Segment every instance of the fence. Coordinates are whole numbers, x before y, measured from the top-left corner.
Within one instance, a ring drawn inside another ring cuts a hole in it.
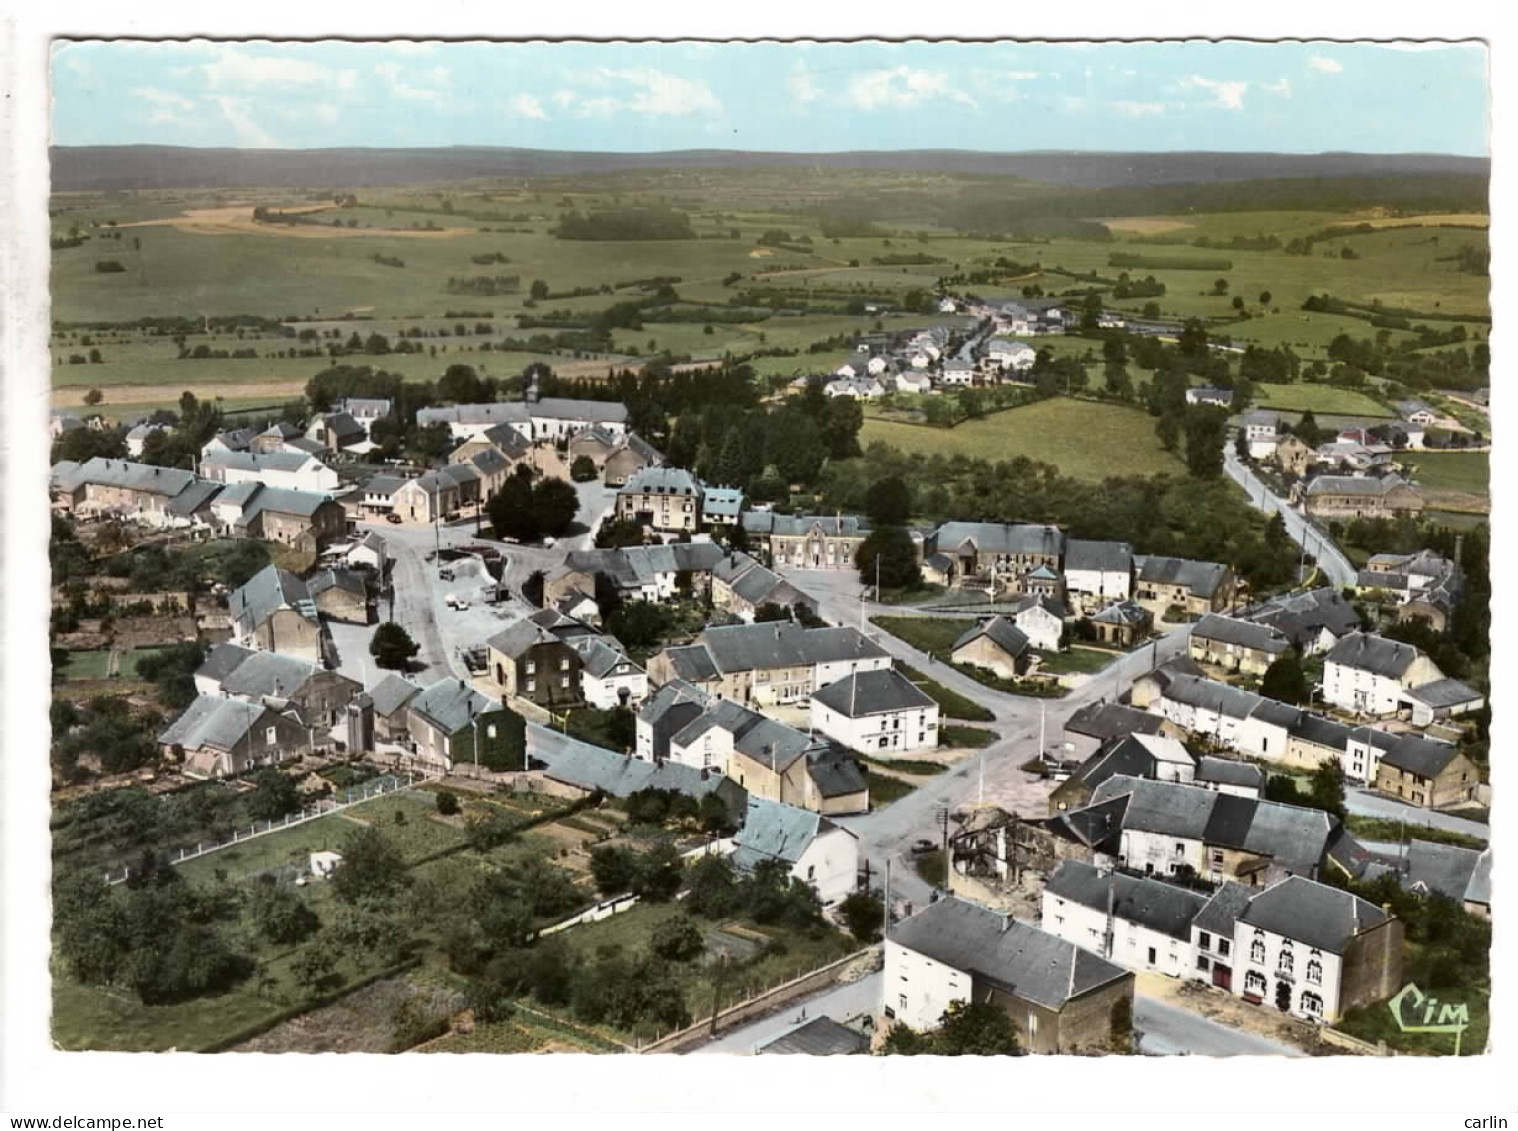
[[[381,796],[413,788],[417,783],[435,779],[441,774],[410,772],[404,780],[392,775],[374,780],[344,791],[341,801],[305,808],[281,819],[252,823],[247,834],[236,828],[228,839],[211,842],[198,842],[194,848],[181,848],[167,861],[171,865],[177,865],[256,838],[293,827],[358,806]],[[106,872],[105,883],[112,886],[125,882],[135,873],[131,867],[125,865],[120,872]]]
[[[541,938],[587,922],[598,922],[631,909],[639,900],[639,896],[628,894],[604,901],[579,914],[538,931],[537,935]]]

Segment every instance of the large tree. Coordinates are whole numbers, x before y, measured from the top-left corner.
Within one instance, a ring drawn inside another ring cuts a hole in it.
[[[1268,698],[1295,705],[1306,703],[1310,690],[1299,659],[1294,650],[1288,650],[1269,666],[1262,677],[1260,694]]]
[[[371,641],[370,651],[378,667],[395,670],[405,670],[420,650],[420,645],[415,642],[401,625],[387,621],[378,626]]]
[[[366,826],[348,835],[340,844],[341,863],[332,874],[332,881],[338,897],[347,903],[357,903],[387,900],[408,884],[409,878],[404,861],[395,845],[374,826]]]
[[[866,512],[873,526],[902,526],[910,519],[912,501],[910,489],[905,481],[899,476],[889,476],[876,482],[870,487],[866,497]]]
[[[1222,473],[1227,422],[1227,410],[1210,406],[1196,406],[1185,413],[1184,426],[1186,440],[1185,457],[1188,469],[1193,477],[1201,479],[1217,478]]]
[[[860,545],[855,556],[855,564],[865,585],[874,586],[877,581],[882,589],[915,589],[923,586],[922,574],[915,547],[907,531],[901,526],[888,526],[874,529]]]

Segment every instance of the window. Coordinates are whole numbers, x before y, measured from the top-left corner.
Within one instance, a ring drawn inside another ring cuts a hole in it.
[[[1054,917],[1056,925],[1062,925],[1064,922],[1064,917],[1061,915],[1057,915]]]
[[[1245,978],[1245,992],[1263,995],[1267,984],[1264,975],[1256,971],[1248,971]]]
[[[883,735],[879,740],[878,744],[879,748],[883,749],[887,747],[889,743],[889,738]]]
[[[1203,956],[1198,956],[1196,966],[1198,970],[1205,972],[1209,970],[1209,961],[1207,957]]]
[[[1184,843],[1178,842],[1174,846],[1174,855],[1178,856],[1183,856],[1185,851],[1185,847]]]
[[[1307,982],[1311,984],[1322,984],[1322,962],[1315,958],[1309,960],[1307,964],[1305,977]]]
[[[570,681],[568,676],[561,676],[560,681],[560,688],[568,688]]]
[[[535,675],[536,667],[535,661],[527,660],[525,667],[525,671],[527,675]]]
[[[815,879],[815,865],[808,865],[807,878],[809,882]]]
[[[497,729],[495,724],[487,724],[487,737],[493,739],[497,737]]]
[[[1283,974],[1290,975],[1294,973],[1294,956],[1288,944],[1281,950],[1278,956],[1278,972]]]
[[[908,1007],[908,1000],[906,995],[904,994],[899,995],[899,1007],[902,1011],[906,1011]]]
[[[271,726],[266,729],[265,739],[268,746],[274,746],[277,742],[277,727]]]
[[[560,661],[559,667],[561,671],[568,671],[570,667],[570,660],[567,658],[562,658]]]
[[[1251,944],[1251,949],[1250,958],[1251,962],[1264,965],[1266,955],[1264,942],[1260,939],[1255,939]]]
[[[1202,949],[1211,949],[1211,937],[1210,933],[1204,931],[1199,933],[1199,942]]]
[[[528,693],[533,693],[536,687],[536,683],[535,679],[528,679],[526,682],[526,689]]]
[[[1307,990],[1301,997],[1301,1008],[1303,1012],[1313,1017],[1321,1018],[1323,1011],[1323,1002],[1321,996]]]
[[[1219,955],[1226,957],[1230,954],[1231,946],[1230,940],[1221,937],[1218,941],[1218,951]]]

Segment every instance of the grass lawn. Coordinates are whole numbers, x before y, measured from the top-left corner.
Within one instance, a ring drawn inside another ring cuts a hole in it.
[[[120,675],[127,679],[138,679],[137,666],[142,660],[155,655],[164,650],[156,648],[130,649],[122,653],[120,663]]]
[[[995,732],[975,727],[952,725],[940,726],[939,737],[941,746],[956,748],[969,748],[980,749],[990,745],[999,739],[999,735]]]
[[[899,670],[939,705],[941,713],[947,717],[979,722],[990,722],[996,717],[988,709],[969,698],[938,683],[911,666],[898,663]]]
[[[936,888],[943,888],[946,884],[946,869],[944,853],[940,848],[917,856],[913,860],[915,870],[922,879]]]
[[[947,591],[945,586],[934,584],[926,584],[916,589],[906,590],[883,587],[876,599],[878,603],[888,605],[905,605],[910,606],[923,605],[943,597]]]
[[[1101,670],[1118,658],[1120,654],[1096,649],[1074,646],[1066,651],[1057,653],[1041,652],[1042,661],[1040,671],[1058,674],[1091,673]]]
[[[63,670],[63,677],[68,680],[98,680],[106,678],[109,649],[87,651],[72,651],[68,653],[68,664]]]
[[[942,659],[948,657],[956,640],[975,623],[969,619],[938,617],[899,617],[885,616],[872,618],[872,623],[915,648]]]
[[[1260,384],[1255,386],[1255,396],[1258,407],[1286,411],[1379,418],[1394,418],[1395,414],[1381,403],[1359,391],[1322,384],[1300,382],[1287,384]]]
[[[914,787],[898,779],[877,773],[866,765],[864,771],[867,780],[870,805],[872,809],[882,808],[912,792]]]
[[[1487,842],[1467,834],[1420,825],[1407,825],[1396,820],[1348,814],[1344,822],[1346,829],[1362,840],[1397,842],[1405,835],[1415,839],[1436,843],[1454,845],[1479,850],[1487,848]]]
[[[1179,473],[1184,469],[1178,457],[1163,450],[1155,433],[1153,419],[1140,409],[1057,397],[992,414],[948,429],[866,419],[860,438],[865,447],[878,440],[909,453],[960,455],[997,461],[1018,455],[1057,466],[1064,475],[1095,482],[1115,476]]]
[[[1490,490],[1490,466],[1489,452],[1410,452],[1403,455],[1403,462],[1417,467],[1412,476],[1420,486],[1430,489],[1456,491],[1479,495],[1488,495]]]

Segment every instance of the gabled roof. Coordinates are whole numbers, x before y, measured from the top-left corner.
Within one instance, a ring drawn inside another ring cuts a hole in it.
[[[1291,644],[1284,635],[1269,626],[1209,612],[1192,629],[1192,639],[1214,640],[1273,655],[1281,655]]]
[[[229,610],[233,619],[249,632],[281,608],[290,608],[306,619],[315,622],[318,618],[317,610],[306,585],[297,575],[270,565],[257,573],[244,585],[232,591],[228,599]]]
[[[852,627],[829,627],[807,628],[792,620],[757,624],[707,627],[699,638],[719,671],[725,673],[787,667],[813,666],[818,664],[889,657],[884,649]]]
[[[998,615],[967,630],[956,639],[951,649],[952,654],[983,637],[987,638],[1002,651],[1015,658],[1022,656],[1028,649],[1030,644],[1028,636],[1008,618]]]
[[[738,488],[708,486],[703,489],[702,502],[702,516],[710,515],[730,519],[736,521],[742,510],[744,495],[742,490]]]
[[[734,865],[745,871],[764,860],[777,860],[793,866],[817,837],[840,828],[821,814],[794,806],[758,798],[750,795],[742,826],[733,837],[734,847],[732,858]]]
[[[866,793],[868,789],[868,782],[859,764],[848,751],[831,744],[822,749],[812,748],[808,753],[808,773],[820,796],[830,799]]]
[[[1329,495],[1354,495],[1380,498],[1399,488],[1406,488],[1410,485],[1398,475],[1393,474],[1382,478],[1371,476],[1348,476],[1324,475],[1316,477],[1308,485],[1305,493],[1309,496]]]
[[[1066,571],[1076,571],[1128,572],[1132,570],[1133,556],[1131,545],[1125,542],[1084,540],[1071,538],[1066,543],[1064,566]]]
[[[213,680],[219,684],[249,657],[255,654],[254,650],[229,642],[224,642],[215,645],[211,648],[205,660],[195,673],[198,676]]]
[[[1141,625],[1152,618],[1152,614],[1137,602],[1130,600],[1120,600],[1106,606],[1091,618],[1094,622],[1132,626]]]
[[[1156,759],[1152,751],[1132,735],[1125,735],[1107,741],[1072,773],[1070,779],[1093,788],[1117,774],[1146,778],[1155,776]]]
[[[192,515],[198,510],[212,501],[222,489],[222,485],[213,481],[198,479],[168,501],[165,508],[170,514],[185,515]]]
[[[311,662],[277,652],[255,651],[221,681],[222,692],[252,699],[267,697],[284,698],[293,695],[310,679],[323,669]]]
[[[324,569],[320,573],[312,575],[306,586],[312,597],[317,597],[331,589],[340,589],[345,593],[351,593],[357,597],[367,597],[370,589],[364,582],[364,575],[352,569]]]
[[[880,670],[855,672],[814,692],[811,699],[848,718],[855,719],[871,715],[907,710],[926,710],[935,706],[935,701],[893,667]]]
[[[1360,624],[1359,615],[1338,589],[1323,587],[1300,593],[1284,594],[1270,598],[1244,611],[1241,615],[1247,620],[1275,627],[1289,639],[1304,645],[1311,643],[1324,628],[1336,638],[1357,630]]]
[[[409,703],[409,709],[418,714],[447,734],[453,734],[470,725],[474,719],[485,712],[499,709],[499,704],[472,689],[463,679],[445,678],[426,687]]]
[[[1006,554],[1045,554],[1060,558],[1065,550],[1064,534],[1059,528],[1047,525],[950,521],[941,525],[932,535],[933,550],[955,554],[968,541],[981,553]]]
[[[531,648],[540,645],[561,643],[560,638],[529,616],[521,620],[501,632],[490,637],[486,642],[487,646],[515,659],[523,655]]]
[[[319,419],[332,432],[339,438],[360,436],[365,434],[365,430],[348,411],[340,411],[327,414]]]
[[[408,704],[422,690],[420,686],[393,672],[388,674],[368,693],[373,703],[375,713],[379,716],[389,716]]]
[[[1127,971],[1058,937],[953,896],[936,901],[892,927],[886,939],[1037,1005],[1059,1012],[1071,999],[1131,976]]]
[[[1257,765],[1205,755],[1198,759],[1194,777],[1196,781],[1249,788],[1263,793],[1265,785],[1265,773]]]
[[[1181,940],[1189,940],[1192,922],[1208,901],[1202,894],[1150,877],[1137,877],[1113,871],[1100,870],[1088,863],[1073,858],[1063,860],[1048,877],[1045,890],[1081,906],[1107,913],[1109,906],[1114,917]]]
[[[1253,889],[1232,881],[1226,881],[1214,891],[1192,922],[1195,929],[1208,932],[1232,940],[1236,920],[1247,906],[1254,893]]]
[[[860,1055],[868,1052],[871,1039],[823,1014],[761,1045],[755,1050],[757,1054],[834,1055]]]
[[[702,644],[692,644],[687,646],[668,648],[663,653],[678,679],[697,684],[709,682],[720,678],[722,673],[708,648]]]
[[[654,726],[673,710],[683,704],[695,705],[698,710],[705,707],[707,700],[706,694],[691,684],[677,678],[661,686],[643,703],[638,712],[638,719]]]
[[[619,489],[619,493],[636,494],[647,494],[700,497],[703,492],[702,486],[693,474],[682,468],[648,466],[629,477],[625,485]]]
[[[295,473],[304,469],[315,460],[313,456],[299,452],[277,451],[266,453],[257,453],[249,451],[214,452],[203,457],[202,463],[207,467],[258,473],[274,472]]]
[[[792,537],[806,535],[814,530],[823,536],[842,537],[861,537],[868,533],[870,528],[868,521],[860,516],[846,515],[787,515],[769,511],[745,511],[741,520],[746,531],[752,534],[778,535]]]
[[[1443,771],[1459,754],[1458,748],[1447,743],[1439,742],[1416,735],[1392,735],[1381,756],[1381,764],[1409,772],[1424,778],[1433,778]]]
[[[1379,925],[1387,920],[1387,915],[1378,907],[1345,891],[1316,882],[1299,875],[1292,875],[1254,896],[1247,907],[1238,917],[1240,922],[1334,954],[1342,954],[1357,932]]]
[[[1481,701],[1483,697],[1480,692],[1455,679],[1446,678],[1417,686],[1405,692],[1408,697],[1435,709],[1451,708]]]
[[[512,467],[510,462],[496,447],[486,447],[472,454],[469,459],[476,469],[485,476],[500,473]]]
[[[1187,675],[1176,675],[1171,677],[1163,692],[1165,699],[1241,720],[1249,717],[1257,708],[1261,700],[1260,696],[1225,683]]]
[[[722,775],[670,761],[653,763],[608,750],[558,734],[553,734],[551,741],[540,740],[545,728],[533,723],[527,723],[530,756],[546,764],[548,778],[591,790],[599,790],[614,797],[625,797],[644,789],[664,789],[699,798],[709,793],[720,793],[731,805],[746,798],[746,791]],[[734,811],[742,812],[741,803]]]
[[[106,486],[173,498],[196,481],[198,477],[188,470],[167,468],[119,459],[96,457],[78,466],[68,478],[60,482],[60,486],[69,491],[74,491],[85,485]]]
[[[1365,632],[1354,632],[1342,637],[1326,655],[1325,662],[1338,664],[1389,678],[1399,679],[1419,657],[1420,651],[1412,645]]]
[[[208,747],[219,750],[231,750],[271,712],[261,704],[248,703],[240,699],[200,694],[157,738],[161,745],[180,745],[188,751]]]
[[[569,642],[580,655],[582,669],[593,678],[602,679],[611,674],[620,665],[629,665],[632,671],[640,673],[643,669],[631,661],[620,647],[616,646],[613,638],[593,635],[584,635],[572,638]]]
[[[1480,860],[1485,856],[1489,870],[1490,849],[1478,850],[1411,838],[1401,850],[1399,862],[1402,882],[1405,887],[1441,894],[1457,901],[1465,901]]]
[[[1087,705],[1074,713],[1065,724],[1065,731],[1098,739],[1102,741],[1135,733],[1160,734],[1165,721],[1155,714],[1122,704],[1099,701]]]
[[[382,473],[373,476],[363,483],[360,489],[363,494],[390,497],[408,481],[406,477]]]
[[[1183,586],[1189,589],[1194,596],[1208,599],[1215,594],[1228,574],[1228,567],[1218,563],[1149,555],[1139,560],[1138,579],[1147,583]]]

